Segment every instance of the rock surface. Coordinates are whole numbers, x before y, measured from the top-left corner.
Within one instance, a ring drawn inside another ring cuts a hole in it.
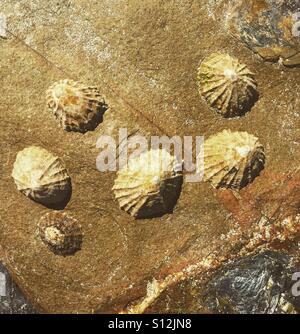
[[[292,296],[292,274],[298,271],[296,267],[292,268],[292,259],[285,254],[274,252],[266,251],[259,254],[251,255],[231,263],[215,274],[206,291],[206,302],[209,308],[215,312],[224,313],[253,314],[273,314],[298,313],[300,310],[300,304],[298,299]]]
[[[282,68],[275,64],[266,63],[229,34],[225,26],[226,6],[223,1],[209,0],[166,1],[156,0],[51,1],[2,0],[0,9],[7,17],[7,39],[1,39],[0,77],[4,83],[0,99],[0,176],[0,256],[22,290],[39,311],[53,313],[81,313],[130,311],[129,304],[133,310],[164,312],[168,310],[202,312],[208,311],[187,291],[194,283],[193,274],[205,277],[206,270],[215,268],[231,254],[238,253],[242,232],[234,232],[242,225],[248,236],[266,206],[284,213],[288,197],[282,198],[275,192],[268,196],[263,192],[272,186],[266,173],[258,177],[241,198],[232,193],[223,196],[204,183],[184,183],[181,195],[173,213],[156,219],[136,221],[120,210],[111,190],[116,173],[100,173],[96,167],[96,159],[99,152],[95,145],[101,135],[108,135],[118,138],[119,128],[127,128],[129,135],[177,135],[208,136],[224,129],[249,132],[258,137],[266,149],[266,170],[276,178],[288,175],[299,166],[300,84],[299,69]],[[63,159],[72,178],[73,189],[72,197],[65,210],[81,222],[85,238],[81,250],[75,256],[64,258],[54,256],[36,237],[36,225],[40,217],[50,210],[29,200],[17,192],[10,175],[17,152],[29,145],[41,145]],[[213,113],[199,96],[196,79],[199,63],[205,56],[221,50],[236,56],[256,74],[260,98],[251,111],[242,118],[227,120]],[[79,133],[68,133],[59,128],[46,107],[45,92],[51,84],[65,77],[98,86],[110,108],[105,114],[103,122],[96,129],[83,135]],[[291,180],[282,178],[282,189],[291,190],[293,175]],[[293,199],[298,198],[299,189],[293,185]],[[255,200],[257,192],[261,194],[259,202]],[[300,209],[292,204],[292,210]]]
[[[5,268],[1,263],[0,266],[0,314],[32,314],[36,312],[32,306],[24,296],[20,290],[12,280],[9,274]]]
[[[299,37],[300,33],[299,28],[300,6],[298,0],[252,0],[248,1],[240,0],[230,2],[230,8],[231,24],[232,30],[248,47],[261,56],[264,60],[274,62],[279,62],[286,66],[300,66],[300,48]]]

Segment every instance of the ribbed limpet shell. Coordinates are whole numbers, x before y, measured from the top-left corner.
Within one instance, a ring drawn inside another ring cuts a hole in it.
[[[115,196],[119,203],[120,207],[131,215],[136,218],[149,218],[161,216],[172,211],[180,195],[182,183],[182,164],[177,162],[177,160],[164,149],[157,149],[155,150],[150,150],[141,154],[140,156],[130,159],[127,166],[123,167],[118,173],[113,189]]]
[[[204,181],[210,181],[215,188],[229,188],[238,190],[244,187],[255,179],[264,167],[265,161],[265,155],[263,146],[259,142],[258,138],[246,132],[233,132],[229,130],[225,130],[208,138],[204,143]]]
[[[41,239],[49,248],[53,252],[58,255],[72,255],[81,249],[82,242],[83,236],[79,222],[77,220],[65,213],[57,211],[47,213],[41,217],[38,226],[38,233]]]
[[[67,80],[62,80],[52,85],[46,93],[47,97],[46,98],[48,107],[65,130],[70,131],[74,131],[83,133],[94,130],[103,119],[103,116],[107,108],[106,104],[98,89],[94,87],[87,86],[75,81],[66,79]]]
[[[17,154],[12,173],[13,178],[18,190],[35,201],[47,205],[52,205],[61,203],[68,199],[71,191],[71,179],[61,159],[49,152],[43,148],[35,146],[30,146],[21,151]]]
[[[200,93],[204,99],[224,117],[229,118],[241,116],[251,109],[258,97],[257,89],[257,85],[254,78],[254,75],[245,64],[240,63],[238,59],[234,58],[227,54],[219,53],[214,53],[203,60],[198,70],[198,81]]]

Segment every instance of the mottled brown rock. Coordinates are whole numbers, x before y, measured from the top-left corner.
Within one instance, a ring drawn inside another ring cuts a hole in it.
[[[221,202],[232,212],[235,219],[242,225],[248,226],[258,220],[262,216],[275,221],[284,217],[298,213],[300,208],[300,176],[299,172],[283,173],[273,173],[269,171],[264,171],[259,177],[258,182],[255,182],[244,189],[238,194],[232,192],[227,190],[219,191],[217,194]]]
[[[184,299],[184,295],[193,279],[185,281],[181,271],[200,260],[203,267],[218,264],[234,251],[238,253],[242,235],[234,234],[235,242],[223,238],[237,226],[230,211],[219,200],[210,185],[203,183],[184,183],[180,198],[173,213],[153,220],[144,220],[136,224],[129,215],[121,210],[111,191],[115,177],[115,173],[100,173],[96,168],[96,159],[99,152],[95,145],[100,135],[110,135],[118,139],[119,127],[128,128],[128,136],[138,133],[142,135],[211,135],[226,128],[235,131],[246,131],[258,137],[265,148],[267,158],[266,171],[277,174],[290,172],[299,166],[299,135],[300,119],[298,113],[300,105],[298,69],[278,70],[277,66],[260,61],[244,44],[233,38],[225,28],[225,2],[203,0],[171,1],[148,0],[90,1],[41,1],[37,2],[2,0],[0,10],[7,15],[9,32],[7,40],[1,40],[0,75],[4,83],[0,99],[0,121],[3,126],[0,135],[0,199],[0,255],[21,288],[40,311],[53,313],[98,312],[113,312],[125,309],[146,296],[148,283],[155,288],[154,281],[171,283],[181,278],[180,289],[166,287],[162,294],[146,311],[163,312],[168,309],[168,301],[178,304],[177,311],[206,311],[194,298]],[[80,221],[85,236],[81,251],[69,258],[55,256],[35,238],[36,222],[45,212],[45,208],[31,201],[17,192],[10,176],[14,159],[18,151],[29,145],[41,145],[63,159],[72,178],[73,192],[65,211]],[[250,112],[240,119],[226,120],[211,112],[208,105],[199,98],[196,77],[200,60],[221,49],[237,57],[255,71],[261,97]],[[93,131],[83,134],[63,131],[45,107],[44,95],[50,84],[65,78],[94,83],[103,94],[111,109],[105,113],[103,122]],[[254,180],[253,187],[261,182],[259,177]],[[212,252],[215,256],[205,261]]]

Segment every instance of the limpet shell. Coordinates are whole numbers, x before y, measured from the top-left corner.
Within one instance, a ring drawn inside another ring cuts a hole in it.
[[[107,106],[98,89],[94,87],[87,86],[75,81],[66,79],[67,80],[62,80],[52,85],[49,89],[46,94],[47,105],[49,109],[54,115],[62,127],[67,131],[72,131],[84,133],[95,129],[103,120],[103,116],[107,108]]]
[[[157,149],[155,150],[150,150],[141,154],[137,157],[129,159],[128,164],[119,171],[113,187],[114,194],[119,203],[120,207],[132,216],[136,218],[149,218],[161,216],[166,213],[171,213],[180,195],[183,177],[182,176],[182,164],[178,163],[177,160],[164,149]]]
[[[61,159],[49,152],[43,148],[35,146],[30,146],[21,151],[17,154],[12,173],[13,178],[18,190],[30,198],[37,202],[47,205],[59,204],[68,199],[71,191],[71,179]]]
[[[41,239],[49,248],[53,252],[58,255],[72,255],[81,249],[82,242],[83,236],[79,222],[75,219],[65,213],[57,211],[47,213],[41,217],[38,226],[38,233]]]
[[[251,109],[258,97],[257,89],[257,85],[254,78],[254,74],[249,70],[245,64],[240,63],[238,59],[234,58],[227,54],[215,53],[203,60],[198,70],[198,81],[200,94],[208,102],[210,106],[216,109],[223,117],[230,118],[241,116]]]
[[[246,132],[233,132],[229,130],[225,130],[207,139],[204,143],[204,181],[210,181],[215,188],[229,188],[238,190],[244,187],[255,179],[264,167],[265,161],[265,155],[263,146],[259,142],[258,138]]]

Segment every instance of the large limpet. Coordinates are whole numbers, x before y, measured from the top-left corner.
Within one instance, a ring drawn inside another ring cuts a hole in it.
[[[35,146],[31,146],[26,148],[18,153],[13,167],[12,176],[19,191],[37,202],[47,205],[58,204],[64,202],[69,197],[71,190],[71,179],[61,159],[49,152],[43,148]]]
[[[299,0],[236,0],[230,2],[228,13],[229,21],[229,27],[232,33],[240,39],[252,50],[260,55],[264,60],[274,62],[279,61],[286,66],[300,66],[300,38],[299,40],[300,5]]]
[[[210,181],[215,188],[229,188],[238,190],[244,187],[255,179],[264,167],[265,161],[265,155],[263,146],[259,142],[258,138],[246,132],[233,132],[229,130],[225,130],[208,138],[204,143],[204,181]]]
[[[240,63],[238,59],[234,58],[227,54],[219,53],[214,53],[203,60],[198,70],[198,81],[200,93],[208,103],[220,113],[224,117],[229,118],[241,116],[251,109],[258,97],[257,89],[257,85],[254,79],[254,74],[249,70],[245,64]]]
[[[68,131],[74,131],[84,133],[93,130],[102,122],[104,113],[107,109],[107,106],[98,89],[94,87],[87,86],[75,81],[65,79],[67,80],[62,80],[52,85],[47,92],[47,104],[49,108],[64,129]]]
[[[163,149],[157,149],[155,150],[150,150],[141,154],[140,156],[130,159],[127,166],[123,167],[118,173],[113,189],[115,196],[119,203],[120,207],[131,215],[136,218],[150,218],[160,216],[166,213],[171,213],[180,195],[183,178],[181,169],[182,164],[177,162],[175,158]]]
[[[51,251],[58,255],[72,255],[81,249],[82,242],[83,236],[80,225],[77,220],[63,212],[55,211],[46,214],[42,216],[38,224],[38,232],[40,237],[45,244],[49,247]]]

